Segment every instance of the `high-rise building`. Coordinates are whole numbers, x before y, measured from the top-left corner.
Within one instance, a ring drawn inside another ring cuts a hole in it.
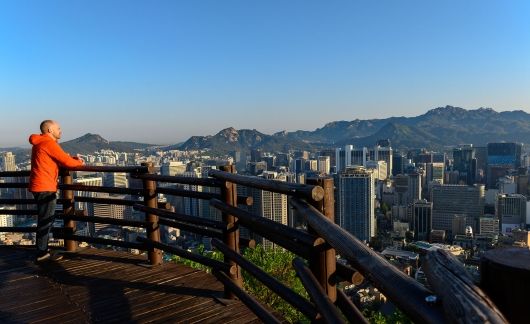
[[[517,143],[489,143],[487,146],[488,157],[487,155],[487,173],[486,175],[488,188],[496,188],[498,179],[503,176],[506,175],[509,170],[519,168],[521,163],[522,145]]]
[[[248,188],[249,195],[253,197],[253,205],[249,207],[250,211],[255,215],[267,218],[281,224],[288,225],[288,210],[287,195],[272,192],[254,188]],[[283,174],[279,174],[276,172],[266,171],[260,176],[266,179],[271,179],[281,181],[286,181],[287,177]],[[254,233],[250,233],[250,236],[258,243],[262,244],[266,247],[275,247],[274,243]]]
[[[131,218],[126,214],[132,211],[131,206],[126,206],[114,204],[87,203],[88,216],[92,216],[105,217],[119,219],[126,219]],[[92,235],[105,228],[112,227],[112,225],[97,223],[89,223],[90,232]],[[93,193],[96,198],[128,199],[127,195],[120,195],[104,193]]]
[[[525,195],[515,194],[500,194],[497,196],[496,209],[496,217],[499,219],[501,232],[504,234],[509,233],[517,228],[523,228],[526,221],[526,213],[527,201]]]
[[[453,169],[459,171],[459,180],[463,183],[469,185],[473,185],[476,181],[476,175],[477,161],[475,157],[475,151],[472,145],[465,145],[459,148],[455,148],[453,151]]]
[[[260,175],[262,172],[267,171],[267,163],[264,161],[261,161],[257,162],[248,162],[246,168],[248,172],[252,175]]]
[[[290,157],[288,153],[278,153],[276,156],[276,166],[282,166],[287,167],[289,166],[291,161]]]
[[[432,220],[433,229],[438,230],[452,231],[453,218],[457,215],[461,215],[466,217],[466,226],[471,226],[474,232],[477,232],[479,218],[483,216],[484,208],[484,199],[485,191],[483,185],[476,185],[472,186],[462,185],[441,185],[436,184],[432,186],[431,197],[431,202],[433,203]]]
[[[330,165],[331,167],[336,166],[336,153],[335,155],[336,150],[332,149],[324,149],[319,152],[319,156],[328,156],[330,159]]]
[[[85,175],[87,176],[78,177],[73,180],[73,184],[79,184],[87,186],[103,186],[103,178],[99,176],[93,175]],[[76,191],[73,196],[80,197],[96,197],[97,192],[83,191]],[[83,202],[76,202],[75,208],[78,210],[87,210],[87,203]]]
[[[425,241],[429,240],[429,236],[432,229],[432,203],[425,200],[418,200],[413,203],[412,208],[412,226],[414,233],[414,240],[421,240]]]
[[[393,155],[392,162],[391,172],[393,176],[394,176],[405,173],[404,172],[404,166],[407,159],[406,156],[400,153],[397,152]]]
[[[336,215],[336,223],[359,239],[366,242],[376,235],[375,202],[375,183],[373,173],[361,166],[354,166],[345,169],[336,176],[336,205],[338,208]]]
[[[16,171],[16,167],[15,156],[12,152],[1,152],[0,155],[0,171]]]
[[[377,143],[385,145],[384,146],[378,145],[371,149],[369,153],[369,159],[373,161],[385,161],[387,165],[387,177],[389,177],[392,171],[393,161],[393,151],[389,140],[381,140]],[[362,164],[365,166],[367,164]]]
[[[408,181],[407,200],[407,204],[410,204],[417,200],[421,200],[422,187],[421,183],[422,179],[421,175],[418,172],[408,173]]]
[[[331,163],[330,162],[330,157],[328,156],[318,156],[317,160],[318,162],[318,171],[322,174],[330,174]]]
[[[258,162],[262,161],[263,153],[260,149],[252,149],[251,152],[250,162]]]
[[[106,172],[103,178],[103,185],[109,187],[111,187],[128,188],[128,184],[127,173],[121,172]]]
[[[313,159],[305,160],[304,171],[318,171],[318,161]]]
[[[300,158],[296,158],[298,159],[293,160],[293,171],[295,174],[299,174],[304,172],[305,170],[305,159]]]
[[[345,170],[346,168],[347,158],[346,148],[350,147],[352,145],[346,145],[344,148],[338,147],[335,150],[335,171],[338,173]]]
[[[436,162],[432,162],[434,163],[427,163],[426,166],[426,178],[427,183],[431,182],[432,181],[442,184],[444,183],[444,171],[445,167],[444,163]]]
[[[386,180],[388,175],[388,170],[386,162],[382,160],[378,161],[367,161],[366,164],[366,168],[372,170],[374,174],[374,178],[381,181]]]
[[[462,215],[454,215],[452,222],[452,229],[451,234],[452,232],[453,237],[457,235],[465,235],[466,233],[466,227],[467,225],[466,216]]]
[[[262,157],[262,161],[266,163],[267,167],[267,170],[273,170],[276,164],[276,157],[273,155],[266,155]]]
[[[369,160],[370,154],[367,148],[363,147],[364,148],[353,148],[350,152],[350,164],[345,167],[352,166],[361,166],[365,167],[366,166],[366,162]]]
[[[394,205],[396,205],[403,206],[408,205],[408,193],[409,179],[408,175],[403,174],[395,175],[393,183],[395,190],[395,194]]]
[[[180,161],[170,161],[162,164],[160,169],[161,175],[164,175],[173,176],[181,174],[186,171],[186,164]]]

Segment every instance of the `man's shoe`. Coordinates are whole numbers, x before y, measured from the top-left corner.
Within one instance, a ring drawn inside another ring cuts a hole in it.
[[[48,252],[40,256],[37,256],[36,261],[38,263],[48,260],[51,258],[51,254]]]
[[[63,259],[63,255],[59,254],[52,254],[49,252],[48,252],[43,255],[36,258],[36,262],[39,263],[46,261],[58,261],[62,259]]]

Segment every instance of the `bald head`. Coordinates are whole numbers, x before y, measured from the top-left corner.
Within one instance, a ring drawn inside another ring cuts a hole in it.
[[[62,134],[61,128],[59,124],[56,122],[52,120],[43,120],[40,125],[40,129],[42,134],[46,134],[50,136],[56,140],[56,141],[60,139]]]

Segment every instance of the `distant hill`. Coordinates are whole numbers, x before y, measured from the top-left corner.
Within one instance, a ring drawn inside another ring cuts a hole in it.
[[[90,154],[102,150],[111,150],[121,152],[135,152],[139,150],[143,150],[153,146],[152,144],[148,144],[131,142],[113,141],[109,141],[96,134],[88,133],[80,137],[60,144],[63,150],[71,154]]]
[[[334,147],[350,144],[361,146],[373,146],[378,139],[390,139],[393,148],[421,148],[440,149],[444,147],[466,143],[482,146],[489,142],[510,141],[526,143],[530,143],[530,114],[520,110],[513,111],[497,112],[490,108],[482,108],[471,110],[450,106],[433,109],[422,115],[414,117],[393,117],[382,119],[343,121],[336,121],[328,123],[321,128],[311,131],[279,132],[272,135],[264,134],[256,130],[237,130],[231,127],[223,130],[213,136],[193,136],[182,144],[174,147],[182,150],[193,149],[209,149],[219,152],[260,148],[266,151],[285,151],[289,148],[294,149],[317,149],[325,147]]]
[[[530,143],[530,114],[520,110],[499,112],[489,108],[482,108],[471,110],[450,106],[446,106],[430,110],[424,114],[413,117],[392,117],[384,119],[341,121],[330,122],[313,131],[300,130],[293,132],[282,131],[271,135],[265,134],[253,129],[236,130],[233,126],[222,130],[215,135],[201,136],[192,136],[185,142],[159,148],[165,150],[175,149],[186,150],[208,149],[215,153],[227,153],[231,151],[257,149],[273,152],[286,152],[290,150],[312,150],[352,144],[358,146],[372,146],[380,139],[389,139],[393,147],[398,149],[419,148],[439,149],[464,143],[483,146],[490,142],[498,142],[502,141]],[[64,150],[72,154],[85,154],[106,149],[124,152],[133,152],[147,149],[153,145],[140,143],[109,141],[98,135],[89,133],[81,137],[61,144]],[[17,152],[17,162],[21,156],[29,156],[29,149],[12,148],[8,150]]]
[[[103,149],[108,149],[120,152],[136,152],[139,150],[143,150],[155,146],[151,144],[147,144],[131,142],[109,141],[96,134],[88,133],[80,137],[69,141],[59,143],[64,151],[72,155],[79,154],[90,154]],[[0,148],[0,151],[12,151],[16,156],[17,162],[20,162],[29,159],[31,152],[31,148],[11,147],[13,148]]]

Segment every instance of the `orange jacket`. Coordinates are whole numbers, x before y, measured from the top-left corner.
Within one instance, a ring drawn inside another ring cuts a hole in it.
[[[74,167],[82,165],[82,161],[71,157],[63,151],[59,144],[51,137],[45,134],[34,134],[29,137],[29,142],[33,145],[31,159],[31,169],[29,191],[32,192],[43,192],[47,191],[52,192],[57,192],[57,182],[59,167]]]

